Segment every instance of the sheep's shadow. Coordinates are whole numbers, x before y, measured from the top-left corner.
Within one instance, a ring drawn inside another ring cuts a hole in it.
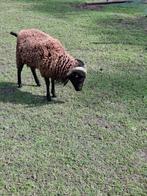
[[[50,102],[47,101],[45,96],[35,95],[30,92],[23,91],[17,87],[18,86],[14,83],[6,82],[0,82],[0,102],[9,103],[19,104],[23,104],[28,105],[33,107],[38,106],[44,105],[47,104],[60,104],[64,103],[64,101],[56,99],[52,99],[52,101]],[[23,85],[26,86],[28,85]],[[34,86],[33,84],[32,86]]]

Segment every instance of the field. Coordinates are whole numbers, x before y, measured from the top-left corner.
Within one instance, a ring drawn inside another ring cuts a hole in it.
[[[36,196],[61,195],[120,196],[147,196],[147,147],[146,143],[147,133],[147,5],[145,1],[139,2],[96,7],[97,8],[82,7],[82,3],[91,1],[69,0],[0,0],[0,139],[0,195],[5,196]],[[87,78],[82,92],[76,92],[70,83],[64,87],[60,84],[56,84],[58,98],[48,103],[45,98],[45,84],[38,71],[41,87],[36,87],[30,70],[25,66],[22,73],[23,88],[18,89],[16,82],[16,69],[15,56],[16,38],[10,35],[10,31],[18,32],[22,28],[38,28],[59,39],[70,53],[75,57],[84,61],[87,66]]]

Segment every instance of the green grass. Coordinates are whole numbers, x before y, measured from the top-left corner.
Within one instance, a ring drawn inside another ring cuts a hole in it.
[[[137,3],[108,6],[99,11],[83,10],[75,8],[74,4],[87,1],[57,0],[0,0],[0,7],[0,119],[0,195],[22,195],[26,196],[39,195],[102,195],[145,196],[147,179],[147,148],[146,144],[147,130],[147,26],[147,4]],[[34,86],[34,81],[29,68],[25,67],[22,73],[23,87],[18,89],[16,83],[15,49],[16,39],[8,34],[12,30],[17,32],[23,28],[33,28],[40,29],[58,38],[72,55],[84,61],[87,65],[88,75],[82,92],[76,93],[70,83],[65,87],[57,85],[57,100],[47,104],[45,97],[45,84],[38,72],[42,84],[40,88]]]

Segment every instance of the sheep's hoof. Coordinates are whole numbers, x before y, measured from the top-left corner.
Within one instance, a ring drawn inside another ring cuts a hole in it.
[[[50,102],[51,101],[51,97],[47,97],[47,101]]]
[[[56,98],[57,97],[55,93],[54,95],[51,96],[54,98]]]
[[[18,84],[18,88],[21,88],[22,86],[22,84]]]

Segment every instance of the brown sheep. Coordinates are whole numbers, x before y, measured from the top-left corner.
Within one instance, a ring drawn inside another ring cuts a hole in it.
[[[30,67],[35,80],[37,86],[40,86],[40,83],[36,74],[36,68],[39,69],[42,76],[45,80],[46,84],[47,96],[47,100],[51,102],[50,89],[49,91],[50,81],[51,78],[51,92],[53,97],[56,97],[55,92],[55,88],[54,81],[60,81],[65,84],[70,80],[74,87],[76,91],[82,90],[83,83],[86,77],[86,69],[82,61],[74,58],[66,51],[62,45],[58,40],[43,32],[36,29],[23,29],[18,34],[10,31],[10,34],[17,37],[16,56],[17,69],[18,81],[18,87],[22,87],[21,80],[21,72],[23,68],[24,64]]]

